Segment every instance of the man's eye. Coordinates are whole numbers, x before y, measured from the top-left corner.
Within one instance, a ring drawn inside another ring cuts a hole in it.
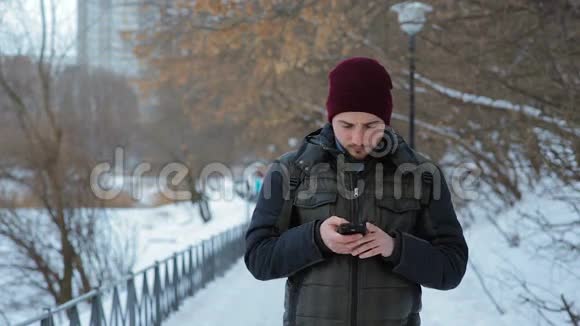
[[[353,126],[349,125],[344,125],[343,128],[348,129],[349,129]]]

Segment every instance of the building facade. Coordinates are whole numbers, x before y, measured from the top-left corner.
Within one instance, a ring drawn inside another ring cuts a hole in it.
[[[141,66],[133,51],[134,43],[127,36],[131,32],[143,29],[152,18],[143,5],[143,0],[77,0],[77,7],[77,63],[87,65],[91,67],[105,69],[130,78],[138,77],[141,73]]]

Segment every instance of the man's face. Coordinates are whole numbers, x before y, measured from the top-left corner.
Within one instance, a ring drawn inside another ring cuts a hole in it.
[[[386,126],[383,120],[372,114],[364,112],[343,112],[333,117],[332,124],[335,136],[340,143],[349,153],[353,157],[360,160],[365,158],[377,145],[380,141],[383,135]]]

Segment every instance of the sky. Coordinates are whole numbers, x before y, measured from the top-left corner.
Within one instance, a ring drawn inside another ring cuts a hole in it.
[[[75,42],[76,40],[76,0],[0,0],[0,54],[24,54],[34,56],[38,55],[40,48],[42,31],[40,2],[44,1],[47,15],[47,31],[49,46],[54,45],[55,53],[59,56],[66,54],[67,57],[74,57],[76,52]],[[50,37],[53,23],[55,32],[54,37]]]

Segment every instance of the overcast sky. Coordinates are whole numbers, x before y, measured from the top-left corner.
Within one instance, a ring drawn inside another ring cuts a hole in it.
[[[76,0],[4,0],[0,0],[0,54],[24,54],[37,56],[39,52],[41,41],[41,27],[40,2],[44,1],[47,15],[47,33],[49,45],[54,43],[55,47],[55,52],[59,56],[66,52],[66,57],[74,57],[76,52]],[[54,41],[50,38],[53,22],[56,30]],[[56,15],[52,15],[52,6]]]

